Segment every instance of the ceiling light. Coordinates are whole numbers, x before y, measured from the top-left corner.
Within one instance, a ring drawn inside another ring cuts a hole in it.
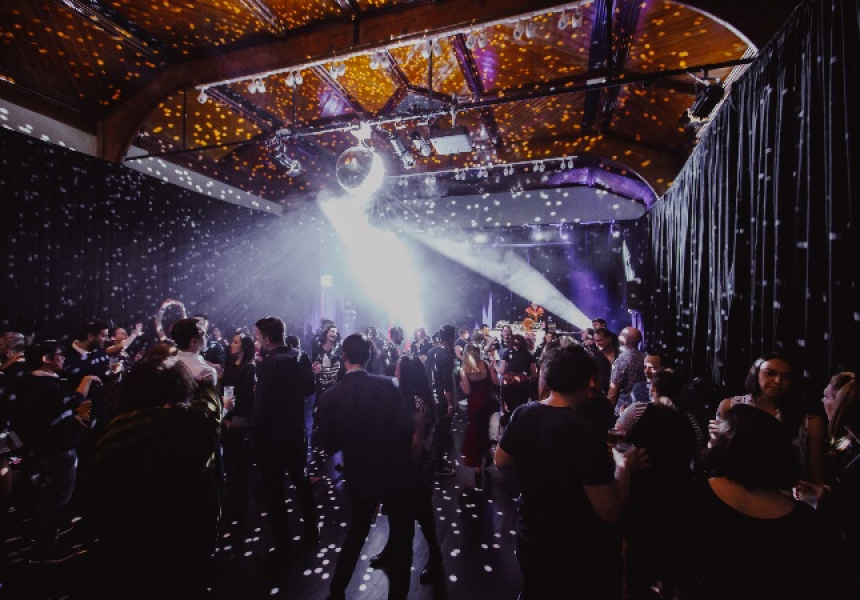
[[[434,57],[440,57],[443,52],[441,44],[438,38],[432,42],[432,51]]]
[[[252,80],[248,85],[247,89],[249,93],[253,93],[252,94],[257,92],[257,87],[256,80]]]
[[[208,97],[205,90],[201,89],[197,99],[200,104],[205,104],[207,101]]]
[[[259,78],[258,77],[256,86],[257,92],[261,93],[265,93],[266,91],[266,87],[262,79],[263,78]]]
[[[415,164],[415,158],[408,150],[405,144],[400,137],[393,133],[389,133],[389,141],[393,149],[395,154],[401,161],[405,169],[409,169],[413,168]]]
[[[478,44],[479,48],[484,49],[488,44],[488,38],[486,32],[483,30],[481,30],[478,36]]]
[[[373,70],[377,70],[380,66],[379,62],[379,58],[377,54],[373,53],[370,58],[369,67]]]
[[[513,32],[513,36],[515,40],[521,40],[524,34],[524,27],[522,21],[518,21],[515,27]]]
[[[529,20],[526,26],[525,30],[525,34],[528,39],[533,39],[536,35],[536,25],[533,20]]]
[[[350,133],[360,141],[364,142],[369,139],[372,135],[372,131],[370,125],[366,121],[362,121],[356,129],[350,130]]]
[[[304,80],[301,71],[296,71],[294,76],[294,80],[296,85],[302,85]]]
[[[557,24],[558,28],[562,30],[566,28],[568,23],[568,18],[569,18],[567,13],[563,11],[559,19]]]
[[[426,40],[422,45],[420,53],[424,59],[429,59],[432,51],[432,45],[430,41]]]
[[[581,9],[577,7],[569,18],[569,26],[573,29],[577,28],[582,25],[583,21],[583,14]]]
[[[465,43],[466,48],[470,50],[473,49],[477,42],[477,34],[473,31],[468,34]]]
[[[285,84],[290,88],[294,87],[295,83],[295,76],[293,72],[289,72],[285,79]]]
[[[432,149],[429,143],[420,132],[416,130],[411,133],[410,136],[414,146],[421,156],[428,157],[432,154]]]

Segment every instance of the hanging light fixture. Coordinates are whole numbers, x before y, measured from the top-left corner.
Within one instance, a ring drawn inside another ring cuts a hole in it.
[[[526,26],[525,31],[525,35],[527,39],[531,39],[535,38],[536,34],[536,25],[534,20],[529,20]]]
[[[524,26],[522,21],[517,21],[513,33],[513,38],[516,40],[521,40],[524,34],[525,30]]]
[[[204,104],[206,103],[208,99],[208,95],[207,95],[205,90],[201,89],[197,99],[200,104]]]

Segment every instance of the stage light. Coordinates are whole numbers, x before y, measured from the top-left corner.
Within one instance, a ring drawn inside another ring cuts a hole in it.
[[[513,32],[513,36],[515,40],[521,40],[524,34],[524,27],[522,21],[518,21],[515,27]]]
[[[721,84],[717,83],[712,83],[699,92],[695,101],[689,111],[689,117],[699,119],[707,119],[722,99],[726,91]]]
[[[295,76],[293,72],[289,72],[285,79],[285,84],[290,88],[294,87],[295,83]]]
[[[468,34],[465,43],[466,48],[470,50],[473,49],[477,42],[477,34],[473,31]]]
[[[407,149],[405,144],[400,137],[393,133],[389,133],[389,141],[393,149],[395,154],[401,161],[405,169],[409,169],[413,168],[415,164],[415,158]]]
[[[201,89],[197,99],[200,104],[204,104],[208,101],[208,97],[205,90]]]
[[[266,91],[266,87],[264,82],[263,82],[262,78],[258,78],[256,81],[256,91],[259,93],[265,93]]]
[[[257,92],[257,85],[256,80],[252,80],[248,85],[247,89],[249,93],[253,93],[252,94]]]
[[[378,55],[375,53],[373,53],[370,58],[369,66],[372,70],[376,70],[380,67]]]
[[[432,42],[432,52],[434,57],[440,57],[443,51],[441,44],[438,38]]]
[[[302,71],[296,71],[294,76],[294,80],[296,85],[302,85],[303,83],[303,76],[301,72]]]
[[[428,60],[431,55],[432,51],[432,44],[430,40],[426,40],[422,45],[420,53],[423,58]]]
[[[536,35],[536,25],[533,20],[529,20],[526,26],[525,31],[525,35],[527,39],[533,39]]]
[[[429,143],[418,130],[411,132],[410,137],[414,146],[420,155],[424,157],[428,157],[432,154],[432,149]]]
[[[573,12],[569,19],[569,26],[573,29],[577,28],[582,25],[583,21],[583,14],[581,8],[576,8]]]
[[[483,30],[481,30],[478,36],[478,44],[479,48],[484,49],[488,44],[488,38],[486,32]]]

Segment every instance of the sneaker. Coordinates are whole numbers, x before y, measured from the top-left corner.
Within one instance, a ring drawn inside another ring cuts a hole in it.
[[[441,477],[449,477],[455,475],[455,471],[451,468],[447,466],[443,466],[435,470],[435,475]]]

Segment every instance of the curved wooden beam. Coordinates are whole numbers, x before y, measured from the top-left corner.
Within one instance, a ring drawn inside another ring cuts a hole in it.
[[[421,4],[406,4],[390,9],[358,15],[347,21],[297,32],[284,39],[228,52],[214,56],[176,64],[166,68],[150,83],[115,109],[98,126],[99,153],[102,158],[116,162],[122,160],[146,116],[164,97],[182,88],[235,78],[239,78],[299,65],[315,60],[354,52],[357,48],[368,49],[390,45],[393,41],[424,37],[428,32],[441,33],[468,25],[492,21],[527,12],[563,6],[558,0],[495,0],[489,3],[484,0],[458,0],[454,10],[453,3],[428,2]]]

